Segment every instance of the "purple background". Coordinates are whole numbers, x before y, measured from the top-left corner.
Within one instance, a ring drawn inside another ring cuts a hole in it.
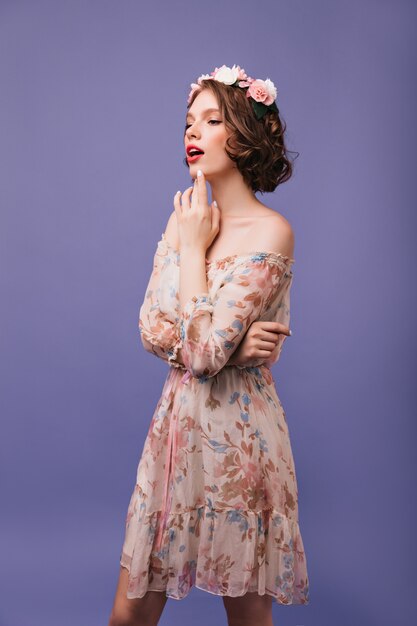
[[[173,207],[173,195],[190,184],[183,151],[183,124],[190,83],[216,66],[238,64],[252,76],[273,79],[278,89],[278,104],[288,127],[288,147],[300,152],[291,181],[259,199],[291,220],[296,236],[291,326],[294,331],[273,371],[289,424],[299,486],[300,524],[307,554],[311,599],[310,606],[273,606],[274,620],[281,626],[380,626],[411,623],[415,613],[415,407],[416,299],[415,295],[416,65],[416,4],[410,1],[356,1],[158,2],[74,1],[0,2],[1,342],[1,626],[106,626],[117,581],[126,512],[147,430],[169,368],[143,350],[136,324],[156,245]],[[199,626],[227,623],[221,599],[194,588],[185,601],[168,601],[160,624],[194,624],[197,611]]]

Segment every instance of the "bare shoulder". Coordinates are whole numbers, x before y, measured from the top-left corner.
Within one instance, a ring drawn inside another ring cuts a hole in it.
[[[170,215],[166,227],[164,236],[167,241],[174,249],[178,250],[179,246],[178,234],[177,219],[176,213],[174,209]]]
[[[259,220],[256,230],[256,239],[258,243],[258,249],[282,254],[291,258],[294,258],[295,237],[293,229],[289,221],[281,214],[271,210],[270,218],[266,220]]]

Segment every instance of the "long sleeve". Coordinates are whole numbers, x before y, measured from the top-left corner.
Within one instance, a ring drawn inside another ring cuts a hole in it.
[[[150,353],[166,361],[177,368],[183,365],[177,359],[180,336],[180,324],[178,299],[175,290],[175,265],[170,255],[165,255],[163,242],[159,242],[153,260],[153,269],[147,286],[143,303],[140,308],[138,325],[143,347]]]
[[[285,265],[278,257],[260,253],[246,259],[242,262],[232,266],[212,300],[209,293],[200,293],[190,299],[185,305],[180,317],[180,346],[185,367],[193,377],[211,377],[216,375],[225,365],[244,337],[250,325],[268,311],[279,294],[279,287],[286,270]]]

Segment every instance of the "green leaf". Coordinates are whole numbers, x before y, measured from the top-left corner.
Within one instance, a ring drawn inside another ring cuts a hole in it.
[[[261,119],[268,110],[273,110],[279,113],[279,111],[275,101],[270,105],[268,105],[268,106],[261,102],[258,102],[251,98],[253,108],[255,113],[258,120]]]
[[[262,103],[254,100],[253,98],[252,100],[252,105],[256,116],[258,120],[261,119],[266,112],[268,107]]]

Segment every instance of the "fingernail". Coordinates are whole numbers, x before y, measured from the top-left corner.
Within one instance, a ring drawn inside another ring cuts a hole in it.
[[[202,170],[200,169],[197,170],[197,175],[200,176],[202,175]]]
[[[216,207],[218,206],[216,200],[214,200],[213,203]]]
[[[291,328],[289,331],[289,335],[291,336],[293,334]]]

